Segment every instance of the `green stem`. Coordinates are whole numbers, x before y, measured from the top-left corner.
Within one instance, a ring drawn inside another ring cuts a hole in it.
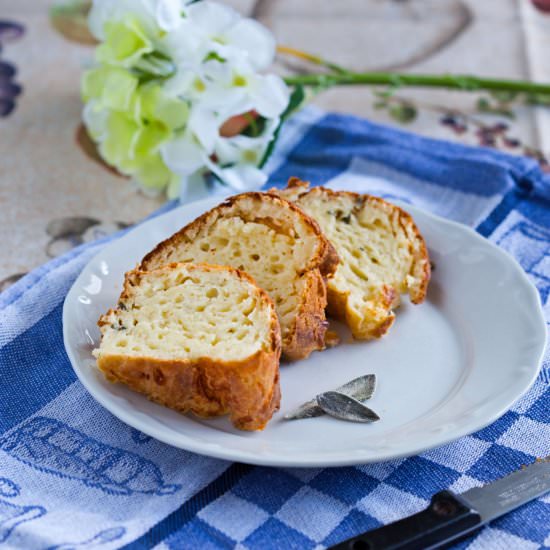
[[[466,91],[485,90],[500,90],[531,93],[536,94],[550,94],[550,84],[542,84],[518,80],[483,78],[466,75],[444,75],[381,73],[361,73],[349,72],[336,74],[309,74],[285,77],[285,82],[289,85],[313,86],[328,87],[336,85],[356,85],[360,84],[383,85],[398,87],[410,86],[415,87],[447,88]]]

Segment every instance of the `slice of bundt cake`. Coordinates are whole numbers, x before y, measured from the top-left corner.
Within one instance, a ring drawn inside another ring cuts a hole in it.
[[[398,207],[378,197],[343,191],[335,191],[322,187],[309,188],[309,184],[296,178],[290,178],[287,189],[270,191],[293,201],[317,222],[341,259],[334,276],[328,282],[328,312],[345,321],[356,339],[369,339],[381,337],[388,331],[395,318],[393,311],[400,303],[400,294],[409,293],[412,302],[417,305],[424,300],[430,277],[430,263],[426,246],[423,238],[410,215]]]
[[[154,401],[181,412],[190,411],[201,417],[212,417],[229,413],[232,423],[241,430],[261,430],[279,407],[280,397],[279,380],[280,330],[274,306],[270,298],[247,274],[228,267],[186,264],[172,264],[147,272],[137,270],[127,273],[118,305],[100,318],[101,344],[94,352],[99,368],[110,381],[123,383]]]
[[[264,193],[252,192],[235,196],[207,212],[160,244],[142,260],[140,269],[148,270],[173,262],[202,262],[210,264],[229,265],[249,273],[261,288],[267,291],[274,302],[281,326],[283,354],[290,359],[306,358],[312,351],[324,348],[327,323],[325,318],[326,296],[325,278],[333,276],[338,260],[336,253],[315,222],[294,205],[279,197]]]

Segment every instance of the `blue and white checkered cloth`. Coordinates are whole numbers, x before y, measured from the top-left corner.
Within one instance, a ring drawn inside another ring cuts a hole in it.
[[[183,549],[322,548],[423,509],[433,493],[446,488],[459,492],[493,480],[550,453],[550,357],[547,352],[542,371],[532,389],[496,423],[459,441],[411,458],[363,466],[329,469],[280,469],[234,464],[171,448],[121,423],[92,399],[77,380],[63,349],[61,315],[64,296],[83,266],[96,254],[106,240],[80,247],[34,271],[0,295],[0,547],[34,549],[134,548]],[[326,183],[408,201],[420,207],[476,227],[480,233],[515,255],[537,286],[550,322],[550,177],[542,174],[533,160],[426,139],[351,117],[325,113],[309,108],[298,114],[285,128],[275,155],[269,163],[270,183],[282,185],[292,174],[317,184]],[[545,496],[492,523],[477,536],[459,544],[458,548],[532,549],[550,546],[550,496]]]

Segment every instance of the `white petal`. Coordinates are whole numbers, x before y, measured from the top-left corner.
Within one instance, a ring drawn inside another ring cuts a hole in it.
[[[249,111],[254,108],[247,86],[234,86],[233,79],[236,71],[241,74],[240,68],[232,63],[221,64],[217,63],[218,67],[214,68],[209,64],[205,64],[205,70],[204,75],[207,88],[201,95],[200,102],[216,111],[220,120],[224,121],[232,116],[244,113]]]
[[[157,23],[160,28],[166,31],[171,31],[178,28],[182,21],[180,0],[156,0],[155,18]]]
[[[272,64],[275,56],[276,46],[276,42],[272,33],[265,27],[258,22],[254,20],[246,18],[242,18],[225,33],[227,43],[247,53],[249,61],[255,70],[264,70]]]
[[[215,173],[222,181],[233,189],[243,192],[261,188],[261,187],[267,180],[267,175],[259,169],[251,165],[236,165],[236,166],[224,169],[218,169]]]
[[[238,165],[224,169],[210,159],[207,159],[206,164],[207,168],[220,180],[226,185],[238,191],[245,191],[261,187],[267,180],[267,175],[259,169],[251,165]]]
[[[234,70],[233,65],[229,63],[221,63],[214,60],[207,60],[200,65],[204,76],[207,80],[218,83],[221,85],[230,86],[233,78]]]
[[[174,76],[170,77],[163,85],[163,89],[168,95],[175,96],[186,96],[189,92],[189,90],[196,76],[194,72],[184,67],[180,67]]]
[[[90,30],[94,37],[100,40],[104,40],[104,28],[103,28],[105,21],[111,19],[115,10],[115,3],[111,0],[94,0],[88,18],[88,23]]]
[[[189,135],[185,135],[165,143],[161,147],[161,155],[168,168],[177,174],[183,175],[187,175],[192,173],[204,166],[206,156],[202,147]]]
[[[243,162],[243,154],[247,151],[254,151],[258,157],[265,146],[266,140],[262,138],[251,138],[247,136],[236,136],[231,138],[221,138],[217,141],[215,150],[218,161],[222,164],[230,164]]]
[[[202,44],[204,40],[197,29],[187,20],[182,20],[177,28],[169,32],[159,41],[158,45],[159,49],[178,65],[184,65],[198,67],[204,58]]]
[[[212,153],[214,149],[215,143],[219,136],[219,121],[215,113],[196,104],[192,109],[189,117],[188,126],[189,129],[196,137],[205,150],[208,155]]]
[[[232,139],[225,138],[221,138],[217,141],[215,151],[218,160],[221,164],[238,163],[241,157],[241,149],[233,143]]]
[[[181,179],[180,183],[179,194],[180,202],[192,202],[206,197],[212,194],[212,186],[205,169],[200,169],[195,172]]]
[[[248,165],[241,165],[230,169],[234,173],[234,177],[238,178],[242,182],[243,190],[259,189],[265,184],[268,178],[267,174],[262,170],[254,166]]]
[[[201,29],[212,38],[217,37],[237,21],[241,17],[233,8],[207,0],[203,0],[195,3],[187,8],[187,14],[190,21]]]
[[[224,121],[237,114],[241,114],[248,111],[252,108],[252,103],[245,90],[241,88],[219,88],[212,86],[207,89],[202,95],[199,102],[205,107],[214,110],[218,113],[219,120]]]
[[[267,118],[272,118],[280,116],[288,105],[291,92],[280,76],[269,74],[264,76],[257,76],[251,91],[252,98],[256,111],[261,115]]]

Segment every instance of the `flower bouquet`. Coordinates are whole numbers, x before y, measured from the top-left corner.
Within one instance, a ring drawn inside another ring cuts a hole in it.
[[[212,2],[124,0],[95,0],[89,18],[90,29],[100,43],[95,52],[95,65],[83,74],[82,93],[85,104],[83,116],[86,127],[104,160],[122,173],[133,176],[146,191],[166,191],[169,197],[184,196],[190,186],[206,186],[205,175],[210,174],[236,190],[256,188],[265,182],[266,177],[262,170],[271,143],[289,104],[290,90],[281,78],[273,74],[260,74],[274,61],[275,41],[267,30],[254,20],[243,18],[229,7]]]

